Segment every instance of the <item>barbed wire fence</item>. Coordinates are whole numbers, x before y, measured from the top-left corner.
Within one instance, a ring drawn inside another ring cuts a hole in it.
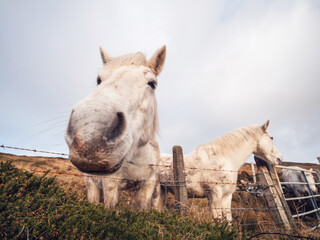
[[[285,224],[282,218],[276,217],[270,218],[271,213],[282,211],[283,212],[287,211],[285,205],[281,204],[270,204],[270,199],[274,199],[275,193],[269,190],[280,186],[280,183],[275,181],[271,182],[265,182],[261,181],[265,176],[265,172],[254,172],[254,168],[252,168],[252,175],[257,177],[257,183],[252,178],[252,181],[244,180],[236,182],[222,182],[227,185],[230,184],[236,186],[236,190],[233,194],[232,198],[233,200],[231,209],[226,209],[231,211],[234,219],[239,225],[247,228],[254,227],[259,227],[262,231],[268,225],[278,226],[281,225],[285,225],[290,226],[291,220],[286,220],[289,222]],[[206,200],[200,200],[191,198],[188,203],[184,203],[179,200],[173,200],[174,205],[178,202],[187,208],[188,213],[197,213],[200,218],[208,214],[208,208]],[[79,180],[85,178],[97,178],[97,176],[80,173],[68,173],[56,171],[50,171],[50,174],[55,176],[56,178],[74,180]],[[0,148],[43,153],[67,157],[69,154],[49,151],[8,146],[4,145],[0,145]],[[215,169],[208,169],[188,168],[186,169],[196,170],[218,172],[226,172],[240,174],[242,173],[238,171]],[[172,187],[177,188],[186,186],[186,182],[179,179],[163,187]],[[174,172],[173,165],[154,165],[150,164],[150,166],[156,167],[169,168]],[[110,181],[118,181],[131,180],[128,179],[109,177]],[[49,171],[34,170],[31,172],[40,173],[46,173]],[[215,182],[209,181],[210,184],[221,184],[221,182]],[[183,170],[185,169],[183,165]]]
[[[25,148],[17,147],[7,146],[2,144],[1,146],[0,144],[0,148],[7,149],[5,148],[11,149],[25,151],[33,152],[44,153],[48,154],[57,155],[68,157],[68,154],[64,153],[59,153],[50,151],[46,151],[34,149]]]

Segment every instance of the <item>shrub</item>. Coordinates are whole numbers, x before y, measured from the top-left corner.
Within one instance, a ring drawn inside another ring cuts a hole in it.
[[[74,193],[66,193],[65,190],[58,186],[54,178],[47,178],[46,174],[40,177],[28,172],[24,172],[15,168],[9,163],[1,163],[0,168],[0,238],[3,239],[187,239],[242,239],[247,234],[239,232],[236,228],[225,223],[196,222],[190,218],[182,216],[176,213],[170,213],[166,211],[159,212],[154,210],[148,210],[137,212],[126,209],[105,209],[102,204],[96,205],[90,203],[80,198]]]

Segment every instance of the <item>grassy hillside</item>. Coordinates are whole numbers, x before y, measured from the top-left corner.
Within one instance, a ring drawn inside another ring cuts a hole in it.
[[[24,171],[29,171],[36,176],[42,176],[45,172],[47,177],[55,177],[55,185],[62,187],[67,194],[67,196],[75,194],[73,201],[76,202],[80,201],[84,205],[89,204],[85,201],[86,197],[86,192],[81,172],[74,167],[68,159],[64,158],[34,157],[13,155],[11,154],[0,153],[0,162],[11,161],[13,166]],[[255,210],[251,208],[266,209],[268,204],[263,196],[253,196],[249,193],[244,191],[238,191],[233,194],[232,206],[233,210],[233,219],[239,229],[257,231],[259,232],[264,231],[268,232],[272,229],[274,231],[283,231],[274,220],[269,210]],[[207,223],[214,221],[208,211],[206,199],[189,199],[188,221],[200,223],[204,221]],[[122,191],[120,198],[120,205],[122,209],[130,208],[134,195],[134,191]],[[240,168],[239,180],[252,181],[252,176],[250,164],[245,164]],[[320,170],[319,165],[315,164],[290,163],[286,162],[286,165],[297,165],[307,169],[312,168]],[[173,205],[174,199],[174,195],[169,195],[169,205]],[[302,229],[303,234],[309,230]],[[104,209],[100,204],[98,208]],[[106,213],[105,211],[99,217]],[[159,228],[158,231],[164,231]],[[248,210],[249,207],[253,210]],[[140,213],[137,213],[141,218]],[[153,215],[159,213],[152,213]],[[127,212],[128,215],[132,214]],[[160,224],[158,222],[154,224]]]
[[[48,171],[50,172],[46,175],[50,177],[55,176],[58,183],[62,185],[67,189],[72,189],[80,195],[85,197],[85,188],[84,183],[82,177],[81,178],[82,173],[76,169],[76,168],[67,158],[45,157],[39,157],[23,156],[10,154],[0,153],[0,162],[11,161],[14,166],[20,169],[25,171],[29,171],[39,176],[43,174]]]
[[[37,176],[31,173],[19,170],[9,163],[0,163],[0,238],[3,239],[218,239],[245,239],[246,234],[241,232],[234,227],[224,223],[212,223],[203,221],[199,222],[187,217],[183,217],[176,213],[170,213],[166,211],[159,212],[152,210],[137,212],[131,211],[127,209],[118,209],[108,210],[101,205],[93,205],[79,198],[77,194],[67,194],[64,189],[60,187],[54,179],[43,176]]]

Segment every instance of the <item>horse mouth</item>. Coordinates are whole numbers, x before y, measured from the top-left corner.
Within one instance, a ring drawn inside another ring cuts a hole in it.
[[[255,160],[257,158],[259,160],[261,160],[272,165],[278,165],[282,164],[283,161],[281,160],[283,159],[277,158],[275,163],[263,157],[256,155],[254,155]]]
[[[257,155],[254,155],[254,159],[257,160],[264,162],[264,164],[270,164],[272,165],[275,164],[270,161],[264,158]]]
[[[99,175],[100,174],[111,174],[117,172],[121,167],[123,163],[125,158],[122,158],[120,162],[111,167],[106,167],[106,165],[105,164],[97,163],[91,163],[87,161],[83,160],[75,159],[70,158],[70,160],[72,163],[72,164],[76,166],[79,171],[86,173]]]

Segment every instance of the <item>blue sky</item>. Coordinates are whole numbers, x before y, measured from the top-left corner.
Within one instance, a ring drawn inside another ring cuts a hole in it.
[[[141,51],[149,57],[162,45],[167,45],[167,60],[163,71],[159,77],[159,85],[157,92],[160,122],[160,135],[159,140],[161,152],[169,153],[173,145],[181,145],[186,153],[191,152],[194,148],[236,128],[253,124],[262,124],[270,118],[270,132],[274,135],[275,143],[286,161],[315,162],[320,153],[320,44],[320,3],[316,1],[285,1],[69,1],[0,1],[0,82],[1,117],[0,122],[0,144],[67,153],[68,149],[63,137],[70,111],[73,105],[95,89],[96,76],[102,65],[99,50],[101,45],[114,56]],[[34,154],[25,152],[0,149],[0,151],[19,154]]]

